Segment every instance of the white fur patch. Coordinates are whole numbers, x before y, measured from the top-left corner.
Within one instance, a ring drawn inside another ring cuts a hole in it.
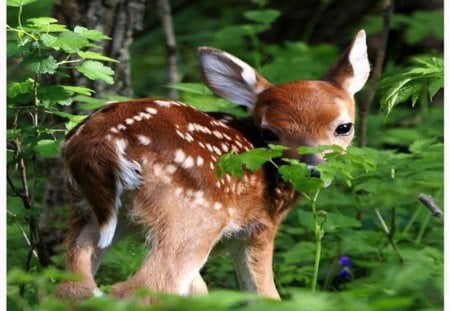
[[[156,109],[151,107],[147,107],[145,110],[150,114],[155,115],[157,114],[157,110]]]
[[[118,178],[116,182],[116,187],[114,205],[115,210],[112,210],[108,222],[100,227],[100,235],[98,243],[98,248],[104,248],[110,245],[114,236],[117,224],[117,214],[122,202],[120,199],[124,190],[136,189],[141,183],[141,167],[138,162],[126,159],[125,152],[128,142],[124,139],[117,139],[115,146],[118,159],[119,171],[117,172]]]
[[[148,137],[144,135],[137,135],[137,138],[140,144],[145,145],[149,145],[151,143],[151,139]]]
[[[186,155],[182,149],[177,149],[175,152],[175,156],[174,161],[177,163],[183,163],[185,161],[186,157]]]
[[[113,211],[110,216],[110,218],[107,223],[103,224],[100,228],[100,234],[97,246],[102,249],[108,247],[111,243],[114,237],[115,232],[117,224],[117,212]]]
[[[93,297],[101,297],[105,294],[98,288],[95,288],[92,293]]]
[[[347,91],[352,95],[359,91],[363,87],[367,80],[369,75],[370,69],[370,64],[368,60],[367,52],[366,37],[364,30],[358,32],[351,50],[349,54],[349,61],[352,67],[353,71],[353,77],[348,80]]]

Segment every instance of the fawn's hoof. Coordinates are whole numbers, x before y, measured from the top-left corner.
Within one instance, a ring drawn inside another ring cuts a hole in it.
[[[98,297],[102,295],[102,293],[97,287],[95,283],[88,283],[69,281],[62,281],[57,287],[55,294],[58,297],[64,299],[76,300],[80,300],[94,296]]]

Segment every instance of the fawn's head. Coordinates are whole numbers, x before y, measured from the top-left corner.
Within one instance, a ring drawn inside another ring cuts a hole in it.
[[[260,130],[263,139],[267,142],[291,147],[286,152],[287,157],[298,157],[295,148],[300,146],[337,145],[346,148],[352,141],[354,134],[354,123],[355,107],[353,95],[363,87],[369,76],[370,66],[367,56],[367,49],[365,32],[361,30],[327,73],[322,81],[300,81],[274,86],[243,61],[225,52],[210,48],[200,48],[200,61],[203,78],[208,87],[220,96],[232,102],[249,107],[256,125]],[[324,161],[321,154],[303,156],[302,160],[311,166]]]

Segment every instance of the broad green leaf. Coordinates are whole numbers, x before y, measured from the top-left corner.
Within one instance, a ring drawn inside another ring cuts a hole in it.
[[[63,87],[59,85],[52,85],[48,86],[40,86],[38,89],[38,98],[42,103],[45,107],[49,107],[51,105],[56,103],[66,105],[71,103],[71,98],[72,93],[68,91]]]
[[[27,19],[27,23],[28,23],[27,27],[31,27],[32,31],[43,32],[62,32],[67,31],[67,27],[65,25],[59,24],[58,25],[57,20],[51,17],[40,17],[36,18],[33,18]]]
[[[38,0],[7,0],[7,6],[16,7],[25,6],[37,1]]]
[[[29,65],[32,71],[33,71],[38,74],[47,74],[45,73],[51,74],[55,73],[58,66],[57,62],[53,56],[43,56],[43,57],[36,55],[26,57],[22,63],[24,65]]]
[[[79,51],[78,54],[81,58],[87,59],[100,60],[114,62],[119,62],[119,61],[114,59],[100,54],[95,52],[89,51]]]
[[[39,141],[38,141],[37,145],[34,146],[33,150],[41,156],[45,158],[50,158],[60,153],[60,141],[56,140],[44,139]]]
[[[71,93],[71,95],[75,93],[78,94],[89,96],[96,92],[95,91],[91,89],[85,87],[77,86],[72,86],[62,85],[63,89]]]
[[[108,84],[113,84],[114,82],[112,76],[114,73],[114,71],[108,67],[103,65],[102,63],[95,61],[88,60],[88,61],[83,62],[83,64],[75,67],[78,71],[88,78],[92,80],[101,80],[107,83]]]
[[[46,34],[42,35],[41,38],[42,41],[45,46],[52,48],[56,50],[62,50],[68,53],[74,53],[78,52],[81,48],[89,45],[89,41],[87,39],[76,33],[71,31],[66,31],[61,33],[56,37],[52,35]]]
[[[8,84],[7,93],[7,97],[9,98],[13,98],[19,95],[29,93],[33,88],[34,82],[30,80],[26,80],[28,81],[20,82],[13,82]]]
[[[87,29],[87,28],[79,26],[77,26],[74,28],[74,32],[84,38],[88,40],[97,41],[105,40],[106,39],[110,39],[110,38],[99,31]]]
[[[280,11],[272,9],[268,9],[264,10],[258,10],[248,11],[244,12],[244,16],[248,19],[252,21],[259,22],[257,23],[269,24],[273,22],[281,15]]]
[[[58,116],[68,119],[68,122],[66,122],[66,129],[69,130],[76,126],[79,123],[89,116],[83,115],[74,115],[69,113],[58,111],[52,111],[51,113]]]

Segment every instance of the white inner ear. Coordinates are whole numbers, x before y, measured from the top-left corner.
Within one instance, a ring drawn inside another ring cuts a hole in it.
[[[352,95],[359,91],[363,87],[367,80],[369,75],[370,69],[370,65],[367,54],[366,36],[364,31],[360,31],[357,35],[356,39],[351,50],[349,54],[349,61],[352,67],[353,71],[353,78],[349,79],[348,92]]]
[[[223,52],[219,55],[206,55],[203,59],[203,66],[208,79],[212,87],[218,90],[223,97],[235,103],[249,107],[251,107],[254,103],[256,95],[254,91],[257,82],[255,70],[250,66],[241,60],[227,53]],[[228,65],[226,61],[220,58],[227,58],[228,62],[232,62],[241,68],[241,72],[236,72],[236,68]],[[236,74],[240,74],[240,79],[236,79]]]

